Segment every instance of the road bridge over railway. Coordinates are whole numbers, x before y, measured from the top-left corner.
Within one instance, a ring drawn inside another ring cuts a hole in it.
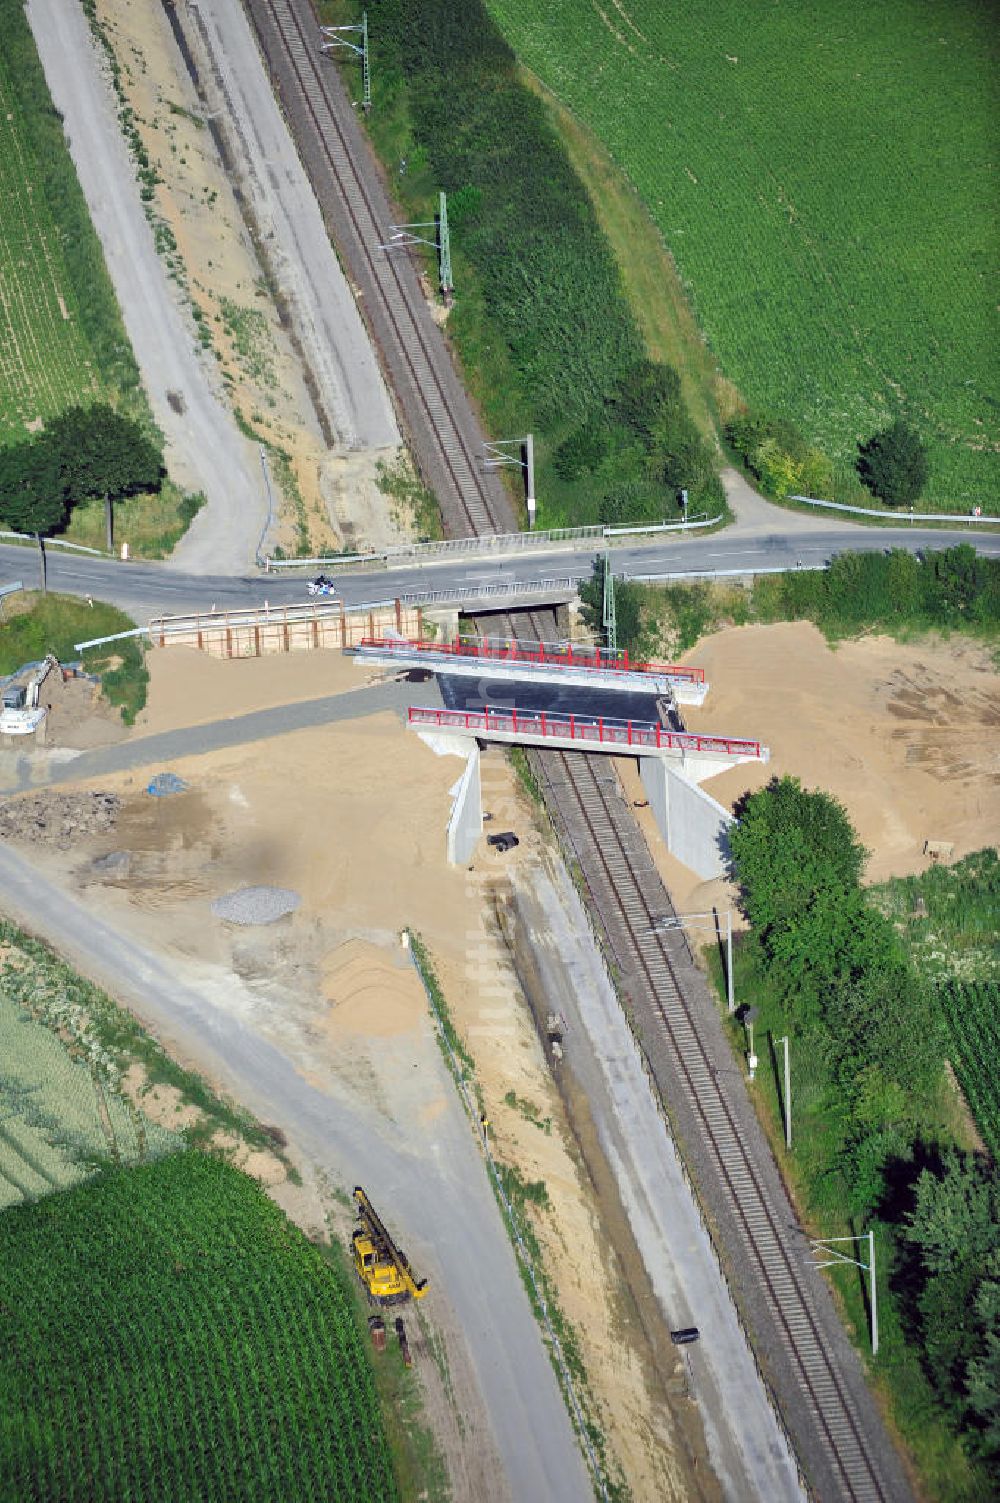
[[[702,781],[741,762],[767,762],[769,748],[754,740],[708,736],[673,730],[658,723],[538,710],[413,706],[408,711],[408,725],[439,751],[452,750],[466,756],[466,771],[455,789],[447,836],[448,859],[462,865],[471,857],[484,827],[479,766],[479,743],[490,742],[565,752],[636,757],[650,805],[669,851],[705,881],[725,874],[729,858],[728,833],[734,817],[699,785]]]
[[[701,706],[709,689],[703,669],[688,666],[630,661],[627,651],[610,653],[606,650],[573,643],[546,643],[505,638],[461,638],[449,644],[387,636],[362,639],[353,652],[359,664],[422,669],[451,677],[488,678],[490,682],[524,682],[602,690],[614,694],[626,693],[667,697],[679,703]]]

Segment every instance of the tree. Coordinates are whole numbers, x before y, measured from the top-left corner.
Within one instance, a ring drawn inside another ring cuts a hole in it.
[[[797,778],[782,777],[746,799],[729,837],[734,869],[741,890],[740,901],[766,957],[780,995],[795,1002],[799,1022],[818,1019],[831,988],[854,982],[869,948],[856,949],[857,935],[866,933],[864,902],[858,881],[866,857],[842,805],[828,793],[804,790]]]
[[[914,1207],[903,1233],[917,1254],[923,1282],[916,1299],[928,1372],[944,1403],[960,1408],[969,1398],[967,1381],[978,1376],[973,1364],[990,1354],[989,1334],[995,1336],[996,1297],[985,1285],[996,1273],[1000,1244],[1000,1183],[976,1156],[952,1150],[944,1156],[940,1174],[926,1169],[917,1180]],[[978,1370],[980,1385],[987,1375],[982,1366]]]
[[[162,455],[136,423],[106,405],[96,405],[90,408],[72,407],[50,422],[46,435],[56,454],[68,503],[72,505],[92,497],[103,497],[105,502],[107,543],[109,550],[113,547],[112,503],[116,500],[138,492],[158,489],[163,477]]]
[[[44,593],[47,588],[46,561],[43,539],[62,524],[66,516],[67,504],[56,454],[46,434],[40,434],[28,442],[0,450],[0,516],[13,530],[34,534],[39,545],[41,587]]]
[[[615,580],[616,641],[619,648],[627,650],[631,656],[641,656],[644,650],[644,631],[641,615],[641,595],[637,586],[624,580]],[[584,620],[591,629],[603,636],[603,613],[605,560],[602,556],[595,559],[591,580],[582,581],[580,589]]]
[[[890,426],[874,435],[860,446],[857,467],[861,479],[872,494],[890,506],[911,505],[924,489],[929,473],[926,451],[918,433],[901,419],[896,419]]]

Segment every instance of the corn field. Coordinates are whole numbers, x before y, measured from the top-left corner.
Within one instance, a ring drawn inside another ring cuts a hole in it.
[[[134,1163],[182,1147],[181,1138],[145,1118],[115,1086],[113,1074],[104,1067],[74,1057],[53,1030],[29,1016],[4,990],[4,973],[0,970],[0,1209],[79,1183],[103,1163]]]
[[[571,0],[485,0],[517,55],[598,135],[633,181],[676,261],[710,346],[751,406],[790,419],[833,459],[853,460],[856,445],[900,410],[920,431],[932,455],[928,503],[957,511],[1000,497],[1000,434],[995,353],[1000,337],[991,279],[995,277],[996,152],[991,91],[993,14],[983,0],[904,0],[873,7],[859,0],[820,7],[797,0],[765,6],[718,0],[708,7],[693,0],[617,0],[604,6]]]
[[[4,1311],[4,1339],[0,1351],[0,1496],[17,1500],[199,1503],[321,1499],[389,1503],[397,1496],[368,1361],[341,1276],[250,1179],[215,1158],[187,1151],[138,1168],[108,1170],[87,1184],[0,1214],[0,1306]]]

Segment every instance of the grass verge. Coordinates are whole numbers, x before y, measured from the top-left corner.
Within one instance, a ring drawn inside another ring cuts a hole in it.
[[[418,1369],[405,1365],[388,1319],[386,1350],[373,1356],[371,1365],[394,1475],[399,1489],[400,1503],[449,1503],[452,1493],[446,1463],[431,1427],[425,1417],[425,1396]],[[359,1341],[366,1345],[371,1344],[367,1321],[371,1311],[360,1288],[349,1259],[334,1229],[328,1226],[330,1241],[321,1245],[321,1253],[336,1270],[349,1292],[353,1318]],[[411,1306],[430,1346],[435,1343],[418,1307]]]
[[[116,551],[124,543],[128,544],[130,555],[136,558],[161,559],[168,557],[207,501],[203,493],[186,493],[170,480],[164,479],[160,492],[129,497],[114,503],[113,524]],[[72,509],[66,531],[59,535],[82,546],[104,549],[106,545],[104,501],[98,498],[80,504]]]
[[[280,1134],[257,1121],[249,1112],[218,1095],[200,1075],[179,1065],[141,1025],[102,990],[78,974],[46,944],[0,918],[0,946],[17,957],[17,966],[6,966],[3,978],[4,992],[18,1002],[30,1016],[49,1027],[86,1058],[100,1057],[117,1078],[126,1075],[133,1063],[142,1067],[147,1089],[163,1085],[178,1091],[178,1109],[193,1108],[198,1117],[181,1132],[190,1147],[208,1147],[218,1132],[232,1133],[253,1147],[281,1155]]]
[[[141,639],[133,638],[78,652],[74,643],[135,629],[135,624],[123,611],[96,600],[91,605],[75,596],[28,591],[4,600],[4,627],[0,635],[0,673],[11,673],[24,664],[44,658],[51,651],[62,663],[83,660],[85,670],[99,677],[104,696],[121,711],[123,721],[130,726],[144,706],[149,677]]]

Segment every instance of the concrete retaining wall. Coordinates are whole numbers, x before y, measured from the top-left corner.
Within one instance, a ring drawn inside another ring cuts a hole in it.
[[[725,875],[728,857],[727,831],[734,821],[731,813],[708,794],[657,756],[639,759],[642,782],[661,833],[671,853],[704,880]]]
[[[468,863],[482,834],[483,818],[480,771],[480,754],[478,746],[474,746],[468,758],[461,778],[453,791],[454,797],[447,830],[447,857],[450,864],[463,865]]]

